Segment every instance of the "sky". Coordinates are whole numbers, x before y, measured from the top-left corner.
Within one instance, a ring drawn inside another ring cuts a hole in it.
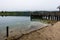
[[[0,11],[58,11],[57,7],[60,5],[60,0],[0,0]]]

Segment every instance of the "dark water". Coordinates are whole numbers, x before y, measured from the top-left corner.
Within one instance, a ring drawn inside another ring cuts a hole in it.
[[[0,32],[5,31],[6,30],[6,26],[9,26],[10,29],[17,28],[24,29],[22,28],[28,27],[28,26],[30,23],[30,17],[28,16],[13,16],[1,17],[0,15]]]

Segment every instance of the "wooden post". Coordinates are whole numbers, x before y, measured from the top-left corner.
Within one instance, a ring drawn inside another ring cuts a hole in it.
[[[57,22],[58,20],[58,15],[57,17]]]
[[[48,20],[50,20],[50,15],[48,15]]]
[[[7,25],[6,30],[6,37],[10,36],[9,35],[9,27]]]
[[[6,30],[6,36],[5,40],[8,40],[9,32],[9,27],[7,25]]]
[[[59,17],[59,22],[60,20],[60,15]]]

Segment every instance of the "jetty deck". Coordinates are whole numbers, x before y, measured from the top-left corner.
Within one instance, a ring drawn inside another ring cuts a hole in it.
[[[31,13],[31,19],[34,18],[46,19],[51,20],[55,20],[59,21],[60,19],[60,12],[50,12],[44,13],[46,12],[42,12],[40,13]]]

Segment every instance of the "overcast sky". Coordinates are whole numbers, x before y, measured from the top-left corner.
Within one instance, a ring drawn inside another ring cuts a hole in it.
[[[53,11],[58,10],[57,7],[58,6],[60,5],[60,0],[0,0],[0,11],[34,11],[47,10],[45,11],[49,10],[47,11]]]

